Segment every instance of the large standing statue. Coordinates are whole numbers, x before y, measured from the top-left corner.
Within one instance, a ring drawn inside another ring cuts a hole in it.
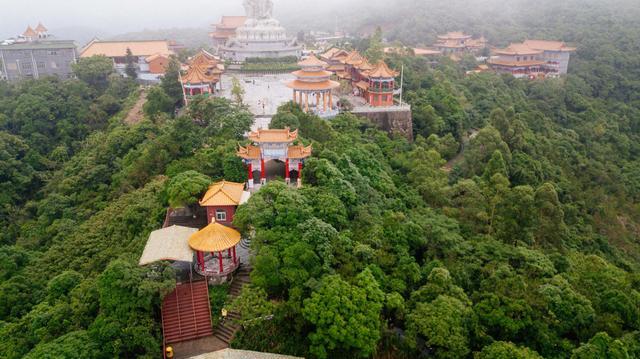
[[[243,7],[244,5],[247,18],[252,19],[260,20],[265,19],[271,19],[273,10],[273,2],[270,0],[244,0]]]

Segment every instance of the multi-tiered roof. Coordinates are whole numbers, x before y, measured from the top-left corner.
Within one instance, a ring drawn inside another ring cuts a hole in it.
[[[325,70],[329,65],[312,54],[306,59],[297,63],[302,69],[292,73],[297,78],[287,84],[288,87],[298,91],[329,91],[340,86],[340,83],[330,80],[332,72]]]

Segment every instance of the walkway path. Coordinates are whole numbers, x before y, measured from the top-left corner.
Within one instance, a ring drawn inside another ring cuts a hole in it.
[[[451,172],[455,165],[456,165],[462,161],[465,151],[470,141],[475,138],[478,134],[478,130],[472,130],[472,132],[468,135],[463,136],[460,150],[456,156],[446,163],[443,169],[446,172]]]
[[[143,107],[147,100],[147,93],[143,88],[140,93],[139,99],[129,112],[127,116],[124,121],[127,125],[133,125],[138,123],[144,118]]]

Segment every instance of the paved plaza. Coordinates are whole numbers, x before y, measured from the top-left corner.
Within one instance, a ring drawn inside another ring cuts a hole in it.
[[[233,77],[237,78],[240,82],[245,91],[244,102],[248,105],[251,112],[258,117],[271,117],[276,114],[279,106],[292,100],[293,93],[291,89],[286,86],[287,82],[291,81],[295,78],[290,74],[280,74],[258,75],[238,73],[225,73],[222,77],[222,96],[232,100],[231,90]]]

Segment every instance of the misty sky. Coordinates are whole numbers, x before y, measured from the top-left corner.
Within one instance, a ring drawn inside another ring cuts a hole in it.
[[[148,29],[164,29],[176,27],[205,27],[217,21],[221,15],[244,15],[242,4],[243,0],[0,0],[0,35],[2,39],[22,33],[28,24],[35,26],[40,20],[51,30],[81,27],[98,30],[102,33],[112,35]],[[325,8],[334,6],[338,7],[346,0],[325,0],[321,2],[314,0],[274,0],[276,16],[286,14],[290,15],[302,10],[307,11],[312,7],[320,5]]]
[[[185,1],[169,0],[25,0],[18,1],[12,0],[0,0],[0,34],[3,38],[23,32],[28,24],[36,25],[38,21],[42,21],[49,29],[76,27],[91,28],[112,34],[148,29],[179,27],[202,27],[214,22],[222,14],[243,14],[242,0],[189,0]],[[276,4],[281,1],[275,0]]]

